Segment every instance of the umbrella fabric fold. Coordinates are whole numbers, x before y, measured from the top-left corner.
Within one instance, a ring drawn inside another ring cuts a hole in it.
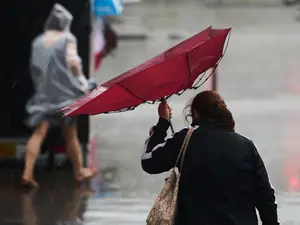
[[[141,104],[147,102],[154,102],[164,97],[179,93],[187,89],[196,88],[194,84],[200,74],[204,73],[208,69],[216,67],[223,55],[224,44],[229,34],[231,29],[213,29],[210,27],[178,44],[157,56],[103,84],[92,92],[81,98],[70,105],[61,110],[67,116],[83,114],[88,114],[92,115],[97,114],[128,110],[132,109]]]

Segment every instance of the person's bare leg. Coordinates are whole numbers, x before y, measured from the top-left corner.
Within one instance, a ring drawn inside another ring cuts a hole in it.
[[[63,129],[64,136],[66,144],[66,148],[68,156],[69,156],[73,166],[74,174],[75,179],[79,181],[89,178],[93,177],[96,173],[95,169],[85,168],[83,166],[83,162],[82,153],[80,145],[77,134],[77,126],[75,125],[65,125]]]
[[[37,186],[37,184],[34,179],[33,173],[34,169],[34,167],[38,154],[39,154],[41,145],[45,138],[49,127],[49,123],[46,121],[42,121],[35,129],[32,135],[28,141],[26,146],[25,161],[25,166],[22,178],[24,184],[26,185],[26,184],[30,186]]]

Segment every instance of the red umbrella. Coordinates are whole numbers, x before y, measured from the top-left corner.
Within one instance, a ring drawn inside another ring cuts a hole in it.
[[[213,29],[210,27],[201,32],[142,64],[101,85],[95,90],[61,110],[67,116],[83,114],[89,114],[91,115],[119,111],[123,111],[133,109],[140,104],[148,102],[153,102],[167,96],[167,98],[174,94],[179,94],[186,89],[197,88],[194,84],[199,75],[211,68],[216,67],[223,55],[224,44],[231,29]]]

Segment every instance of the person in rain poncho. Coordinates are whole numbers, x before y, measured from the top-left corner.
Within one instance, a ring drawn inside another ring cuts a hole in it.
[[[82,72],[81,60],[77,53],[77,41],[74,35],[70,32],[70,28],[73,17],[64,7],[59,4],[55,4],[45,24],[44,33],[34,39],[32,45],[32,53],[30,63],[31,74],[35,88],[35,93],[27,103],[26,107],[29,117],[26,122],[28,126],[34,128],[34,131],[28,142],[26,147],[25,166],[22,181],[24,185],[35,187],[38,185],[34,178],[33,172],[35,162],[40,150],[41,145],[45,137],[50,126],[60,126],[62,127],[65,140],[67,153],[73,164],[75,180],[80,181],[93,177],[97,171],[93,169],[83,167],[82,155],[79,142],[77,135],[77,117],[68,117],[64,118],[58,111],[80,97],[88,91],[88,82]]]

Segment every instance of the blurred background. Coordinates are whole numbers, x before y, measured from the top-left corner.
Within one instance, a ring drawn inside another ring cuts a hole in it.
[[[104,16],[117,36],[118,47],[104,59],[97,70],[93,70],[93,32],[91,28],[94,20],[82,19],[74,22],[74,31],[79,40],[80,53],[83,58],[87,75],[95,80],[96,84],[100,84],[134,67],[211,25],[215,28],[233,27],[227,51],[217,70],[216,79],[216,88],[225,99],[235,118],[238,132],[250,138],[254,141],[266,164],[272,183],[276,190],[279,206],[279,214],[282,224],[300,224],[300,140],[300,12],[296,1],[264,0],[123,0],[124,11],[116,16]],[[42,167],[49,166],[49,159],[39,160],[42,169],[38,169],[38,174],[44,181],[44,187],[33,193],[24,193],[15,187],[18,181],[21,167],[16,161],[22,161],[26,129],[20,127],[20,134],[2,135],[1,165],[5,165],[1,171],[0,208],[0,224],[62,224],[67,223],[115,225],[124,224],[145,224],[145,219],[164,181],[165,174],[152,176],[146,174],[141,170],[140,161],[144,143],[148,135],[149,128],[157,123],[157,105],[143,105],[132,111],[121,113],[95,116],[82,118],[82,144],[88,163],[95,165],[101,171],[88,187],[95,189],[92,193],[84,188],[74,188],[72,181],[67,181],[67,168],[53,169],[65,161],[63,154],[56,154],[55,159],[50,159],[51,173],[45,173]],[[196,93],[202,90],[212,88],[212,80],[208,80],[199,90],[187,92],[181,96],[174,96],[168,101],[173,110],[173,125],[177,131],[185,125],[183,109],[187,101]],[[12,78],[8,84],[3,77],[9,69],[3,70],[0,97],[9,102],[7,96],[19,96],[23,89],[30,93],[26,88],[26,82],[17,89],[12,84],[26,78]],[[8,124],[5,129],[2,125],[1,132],[6,131],[12,126],[7,118],[2,116],[3,123]],[[14,51],[11,61],[16,59],[16,49],[6,48],[7,52]],[[12,105],[6,115],[12,115],[16,109]],[[29,41],[33,34],[28,38],[26,50],[30,47]],[[3,103],[1,114],[7,109]],[[52,136],[49,142],[53,143]]]
[[[233,27],[228,48],[222,61],[217,71],[217,89],[224,97],[236,120],[237,131],[254,140],[265,162],[271,177],[271,181],[277,192],[280,211],[280,219],[283,224],[293,223],[300,224],[300,218],[296,213],[299,209],[300,199],[296,197],[300,187],[300,161],[299,121],[300,79],[299,53],[300,39],[297,5],[286,7],[286,3],[278,0],[219,0],[211,1],[189,0],[182,1],[168,0],[144,0],[138,3],[126,6],[122,15],[114,25],[118,32],[125,35],[130,32],[136,36],[144,36],[148,38],[132,41],[121,41],[115,57],[106,59],[97,75],[97,79],[102,82],[136,65],[170,47],[184,39],[211,25],[216,28]],[[136,224],[142,224],[150,206],[161,187],[164,176],[150,176],[143,173],[140,166],[140,153],[143,147],[143,141],[147,136],[149,127],[155,124],[157,119],[157,110],[156,106],[142,106],[131,112],[109,115],[92,116],[92,133],[96,138],[100,147],[99,160],[102,166],[114,166],[118,171],[118,184],[120,195],[133,200],[134,204],[141,205],[134,209],[128,209],[128,214],[124,213],[124,206],[120,210],[125,219],[132,213],[132,218],[141,214],[140,219]],[[169,103],[173,109],[173,121],[175,128],[180,129],[184,124],[183,108],[194,93],[188,92],[181,97],[172,97]],[[199,91],[213,86],[209,80]],[[135,200],[146,196],[153,196],[146,199]],[[96,210],[93,216],[97,217]],[[97,218],[101,218],[100,212]]]

